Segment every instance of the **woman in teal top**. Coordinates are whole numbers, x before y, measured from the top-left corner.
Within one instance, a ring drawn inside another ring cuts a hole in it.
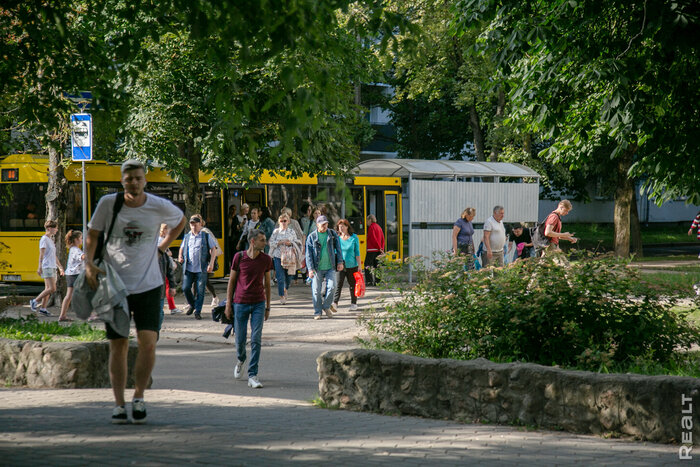
[[[334,302],[331,306],[332,312],[337,312],[338,304],[344,283],[345,278],[347,278],[351,296],[351,304],[349,310],[353,311],[358,309],[357,302],[357,298],[354,293],[355,285],[354,273],[358,271],[360,266],[360,257],[359,240],[358,236],[353,233],[352,228],[346,219],[340,219],[336,226],[336,230],[339,234],[342,253],[345,266],[342,271],[337,272],[337,284],[334,298]]]

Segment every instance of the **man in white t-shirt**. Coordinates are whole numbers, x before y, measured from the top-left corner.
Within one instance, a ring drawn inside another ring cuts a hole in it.
[[[493,215],[486,220],[483,227],[483,239],[485,250],[485,257],[483,257],[484,267],[489,266],[494,266],[498,267],[504,265],[504,247],[506,240],[506,234],[505,227],[503,223],[504,213],[504,208],[501,206],[495,206],[493,209]]]
[[[124,203],[117,216],[109,240],[103,249],[103,257],[118,273],[129,294],[127,298],[130,314],[133,318],[137,329],[138,352],[134,370],[134,382],[135,388],[132,407],[132,418],[134,423],[146,423],[146,410],[143,398],[155,361],[155,349],[159,327],[161,290],[163,279],[158,262],[158,247],[165,252],[173,240],[180,234],[186,224],[186,219],[181,210],[169,201],[154,195],[145,193],[146,180],[143,162],[128,159],[121,167],[121,183],[124,189]],[[110,341],[109,372],[116,403],[112,416],[112,423],[121,424],[128,422],[124,397],[127,375],[128,338],[118,334],[106,323],[107,336]],[[97,276],[101,271],[94,263],[96,248],[100,235],[105,235],[109,230],[117,194],[102,196],[90,221],[86,247],[86,280],[95,289],[97,285]],[[167,236],[159,243],[160,226],[164,222],[170,229]]]

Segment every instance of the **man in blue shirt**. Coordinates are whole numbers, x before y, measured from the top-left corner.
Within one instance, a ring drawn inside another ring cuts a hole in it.
[[[202,231],[202,217],[198,214],[192,215],[189,222],[191,231],[184,236],[179,252],[179,261],[183,267],[183,282],[182,286],[185,297],[189,305],[186,314],[191,315],[194,311],[195,319],[200,320],[208,274],[213,272],[216,255],[216,239]],[[192,287],[196,283],[196,296],[192,291]]]

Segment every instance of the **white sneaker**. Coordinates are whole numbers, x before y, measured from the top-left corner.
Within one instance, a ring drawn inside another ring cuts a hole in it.
[[[280,296],[280,302],[283,306],[284,305],[287,303],[287,298],[286,296],[282,296],[281,298]]]
[[[358,305],[356,304],[351,304],[349,308],[350,311],[356,311],[358,309]]]
[[[175,308],[169,311],[171,315],[183,313],[184,311],[184,310],[177,308]]]
[[[30,299],[30,302],[29,302],[31,310],[34,312],[37,312],[39,308],[39,306],[35,299]]]
[[[244,366],[245,362],[238,361],[234,369],[234,377],[235,379],[239,379],[243,371]]]
[[[321,320],[322,318],[322,316],[320,315],[314,315],[314,320]]]
[[[263,386],[256,375],[255,375],[248,377],[248,386],[254,389],[262,388]]]
[[[211,304],[212,307],[216,307],[219,306],[219,301],[218,297],[213,297]]]
[[[323,311],[325,312],[325,313],[328,318],[332,318],[333,316],[333,314],[330,308]]]

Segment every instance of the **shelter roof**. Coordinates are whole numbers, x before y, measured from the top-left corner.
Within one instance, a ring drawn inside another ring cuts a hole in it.
[[[522,177],[539,179],[540,175],[532,169],[518,163],[439,160],[394,159],[371,159],[358,163],[359,175],[366,176],[406,177],[410,174],[416,178],[475,177]]]

